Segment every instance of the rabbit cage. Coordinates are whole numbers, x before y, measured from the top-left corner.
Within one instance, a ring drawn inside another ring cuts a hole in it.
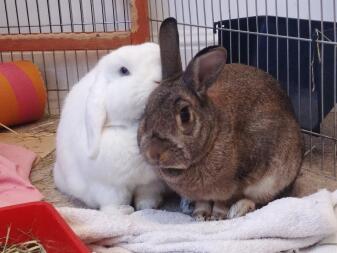
[[[178,22],[183,66],[201,49],[210,45],[223,45],[228,51],[228,63],[240,63],[252,65],[264,70],[278,79],[282,87],[290,97],[297,117],[301,125],[305,143],[305,157],[303,168],[322,178],[327,178],[337,184],[336,154],[337,150],[336,111],[337,90],[336,85],[336,49],[337,43],[336,20],[337,8],[335,0],[177,0],[0,0],[0,61],[5,62],[26,59],[38,65],[44,79],[48,95],[48,101],[46,110],[48,115],[59,115],[63,101],[70,88],[96,63],[101,56],[122,45],[139,43],[150,40],[157,42],[159,26],[166,17],[175,17]]]

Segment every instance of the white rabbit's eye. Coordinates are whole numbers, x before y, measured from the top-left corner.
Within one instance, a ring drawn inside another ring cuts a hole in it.
[[[130,74],[129,70],[126,68],[126,67],[122,66],[119,71],[121,75],[125,75],[125,76]]]

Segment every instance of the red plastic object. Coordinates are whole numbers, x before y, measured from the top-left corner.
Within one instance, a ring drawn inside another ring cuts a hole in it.
[[[9,244],[23,242],[31,240],[38,240],[44,247],[48,253],[58,252],[67,253],[86,253],[90,252],[83,242],[79,239],[52,205],[45,202],[39,201],[40,202],[35,202],[0,208],[0,234],[1,242],[3,242],[8,230],[8,227],[11,227],[9,238]]]

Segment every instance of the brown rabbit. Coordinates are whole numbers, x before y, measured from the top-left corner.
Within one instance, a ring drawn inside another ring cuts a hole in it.
[[[199,52],[188,65],[185,72],[182,71],[179,49],[179,42],[176,19],[168,18],[161,25],[159,37],[160,41],[163,81],[151,94],[138,132],[138,140],[141,151],[149,163],[157,166],[159,175],[172,189],[182,196],[196,202],[193,214],[196,218],[217,219],[239,217],[273,200],[291,188],[299,172],[303,157],[302,137],[289,99],[279,86],[278,82],[268,74],[256,68],[239,64],[226,64],[226,50],[221,47],[208,47]]]

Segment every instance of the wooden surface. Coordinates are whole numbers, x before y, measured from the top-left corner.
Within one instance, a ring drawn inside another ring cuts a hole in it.
[[[66,50],[85,50],[108,49],[112,49],[117,48],[123,45],[132,44],[138,44],[149,40],[149,29],[147,5],[147,1],[141,0],[131,0],[131,25],[132,23],[131,31],[119,32],[79,33],[49,33],[43,34],[39,33],[35,34],[0,35],[0,51],[43,51]]]
[[[131,43],[131,32],[110,32],[108,33],[61,33],[39,34],[26,34],[14,35],[0,35],[0,51],[44,51],[67,50],[112,49]]]
[[[133,44],[137,44],[142,43],[149,40],[149,26],[148,5],[148,1],[144,0],[135,0],[131,1],[131,18],[132,22],[131,39],[131,43]]]

